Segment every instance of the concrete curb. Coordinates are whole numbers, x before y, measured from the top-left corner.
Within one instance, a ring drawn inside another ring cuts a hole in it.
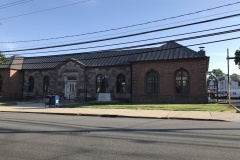
[[[219,121],[228,122],[228,120],[218,119],[208,119],[194,118],[190,118],[182,117],[184,118],[176,117],[155,117],[139,116],[129,116],[123,115],[107,114],[95,114],[79,113],[65,113],[43,112],[39,112],[23,111],[0,111],[1,112],[18,113],[25,113],[42,114],[46,114],[59,115],[63,115],[80,116],[87,116],[100,117],[117,118],[136,118],[153,119],[161,119],[178,120],[188,120],[205,121]]]
[[[240,113],[240,109],[235,106],[234,104],[229,104],[237,110],[237,113]]]

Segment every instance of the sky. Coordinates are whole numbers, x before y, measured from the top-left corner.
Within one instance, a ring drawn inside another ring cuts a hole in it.
[[[60,0],[0,0],[0,51],[5,51],[49,46],[73,43],[100,39],[125,35],[164,28],[166,28],[222,17],[236,14],[240,14],[240,1],[234,0],[170,0],[166,1],[160,0]],[[118,48],[150,43],[168,41],[183,38],[231,30],[240,28],[240,15],[236,17],[200,24],[145,34],[131,37],[67,47],[28,51],[16,52],[8,52],[4,53],[7,57],[17,54],[28,57],[67,54]],[[233,57],[236,50],[240,48],[240,39],[231,40],[222,42],[201,45],[189,46],[190,45],[240,37],[240,32],[233,32],[233,33],[183,41],[177,41],[177,43],[187,46],[193,50],[198,51],[201,46],[205,47],[206,55],[210,57],[209,71],[220,68],[223,72],[227,74],[227,49],[229,49],[229,56]],[[217,28],[226,26],[231,26],[227,28],[171,37],[165,38],[160,38],[168,36]],[[163,20],[164,19],[213,8],[232,3],[236,4],[180,17]],[[235,73],[240,74],[238,67],[231,58],[230,63],[230,74]],[[95,47],[100,46],[150,39],[150,38],[159,38],[158,40],[152,40],[127,44],[107,46],[103,47]],[[151,47],[155,47],[164,45],[160,43]],[[147,22],[153,22],[142,25],[135,25]],[[86,49],[72,50],[77,48],[84,48]],[[70,50],[68,51],[58,51],[60,50]]]

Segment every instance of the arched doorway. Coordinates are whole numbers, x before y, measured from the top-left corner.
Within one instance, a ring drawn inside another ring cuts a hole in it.
[[[219,98],[218,91],[218,81],[216,77],[210,72],[208,72],[207,75],[207,87],[208,101],[209,103],[213,103],[218,102]]]

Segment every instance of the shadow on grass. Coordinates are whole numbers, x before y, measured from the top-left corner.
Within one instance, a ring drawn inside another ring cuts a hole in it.
[[[227,104],[144,104],[124,103],[120,103],[112,102],[114,103],[106,102],[88,102],[90,103],[85,103],[75,104],[63,105],[59,107],[62,108],[88,108],[107,109],[123,109],[142,110],[161,110],[180,111],[208,111],[215,112],[213,111],[220,112],[234,112],[235,110],[233,107]]]

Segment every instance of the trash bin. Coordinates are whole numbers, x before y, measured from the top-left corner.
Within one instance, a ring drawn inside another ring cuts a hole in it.
[[[48,104],[49,108],[53,107],[51,106],[57,107],[55,106],[59,106],[59,96],[57,95],[47,95],[45,101],[45,109]]]

